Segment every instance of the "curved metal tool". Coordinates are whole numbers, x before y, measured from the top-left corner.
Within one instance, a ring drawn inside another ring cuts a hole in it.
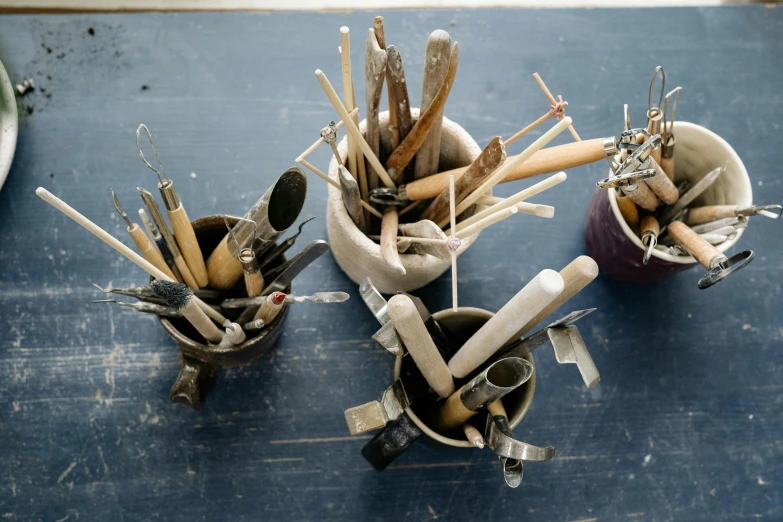
[[[754,257],[754,252],[750,250],[745,250],[729,258],[724,257],[723,260],[718,260],[710,270],[699,280],[698,285],[699,289],[706,289],[716,284],[724,279],[734,272],[738,271],[748,265]]]
[[[397,379],[390,387],[385,390],[380,401],[374,401],[345,410],[344,415],[351,435],[357,435],[373,430],[383,428],[390,421],[397,420],[410,405],[405,389],[401,380]]]
[[[523,473],[523,461],[541,462],[550,460],[556,455],[556,449],[552,446],[540,447],[517,440],[501,431],[492,416],[488,415],[484,438],[486,444],[494,453],[500,457],[503,467],[505,482],[512,488],[518,487],[522,483]]]
[[[377,188],[369,191],[369,201],[374,204],[384,206],[406,206],[410,201],[402,195],[398,189],[384,188]]]
[[[761,205],[759,206],[752,206],[735,209],[735,216],[744,216],[748,217],[756,215],[760,215],[772,219],[779,219],[783,213],[783,206],[779,205]]]
[[[383,325],[389,322],[390,318],[387,311],[387,302],[374,285],[370,278],[368,278],[359,285],[359,291],[360,295],[367,306],[382,326]]]
[[[655,176],[656,172],[654,169],[645,169],[643,170],[635,171],[606,178],[596,183],[597,188],[606,189],[625,186],[626,187],[634,185],[642,180],[651,178]]]

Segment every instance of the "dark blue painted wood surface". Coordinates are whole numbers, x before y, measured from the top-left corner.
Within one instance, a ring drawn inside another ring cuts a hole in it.
[[[539,385],[530,414],[516,432],[519,439],[559,449],[555,461],[527,466],[523,487],[512,491],[503,484],[497,461],[486,451],[448,449],[432,443],[417,444],[384,473],[373,472],[358,453],[366,438],[348,438],[342,410],[376,398],[388,382],[393,359],[369,338],[377,326],[350,282],[327,255],[296,280],[295,291],[348,290],[354,297],[342,306],[296,305],[276,351],[252,366],[220,373],[202,411],[168,403],[168,391],[179,368],[179,353],[153,319],[89,302],[99,297],[90,284],[143,284],[146,275],[33,195],[41,184],[125,241],[124,225],[112,209],[108,191],[113,186],[127,209],[137,208],[136,185],[152,188],[155,176],[141,165],[135,153],[134,130],[143,121],[153,130],[163,159],[192,217],[220,212],[241,213],[336,116],[311,73],[321,67],[339,87],[339,26],[352,27],[355,72],[373,14],[288,14],[282,13],[0,17],[0,56],[14,81],[32,75],[39,89],[20,101],[24,113],[15,163],[0,197],[0,516],[4,520],[684,520],[782,520],[783,465],[783,346],[780,223],[755,219],[741,244],[757,251],[758,259],[737,277],[703,293],[695,286],[701,270],[695,268],[650,287],[624,286],[600,277],[568,307],[599,307],[581,328],[602,375],[602,383],[586,391],[574,366],[558,366],[548,348],[537,354]],[[446,110],[484,145],[494,134],[509,135],[544,112],[548,105],[530,75],[538,70],[555,94],[563,93],[579,133],[586,138],[614,134],[621,127],[623,102],[631,104],[634,122],[643,121],[649,77],[655,65],[664,64],[671,84],[684,87],[678,117],[712,128],[736,148],[751,173],[757,202],[782,202],[780,124],[783,113],[783,9],[757,8],[537,11],[437,11],[385,13],[388,40],[401,48],[416,105],[427,34],[445,27],[461,45],[460,70]],[[541,268],[559,269],[583,251],[581,228],[587,203],[605,163],[571,170],[568,182],[535,199],[558,208],[554,221],[518,216],[492,228],[460,260],[460,304],[496,310]],[[318,215],[298,243],[324,237],[325,184],[314,177],[304,215]],[[449,306],[449,274],[419,293],[432,311]],[[312,160],[325,168],[329,152],[322,147]],[[504,196],[522,188],[514,183],[499,190]],[[357,73],[356,98],[363,99],[363,83]]]

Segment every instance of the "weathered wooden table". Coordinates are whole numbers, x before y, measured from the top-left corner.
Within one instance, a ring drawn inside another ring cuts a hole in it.
[[[559,366],[547,347],[537,352],[538,388],[532,410],[515,434],[531,443],[558,447],[554,462],[527,465],[523,487],[513,491],[504,486],[496,458],[486,451],[448,449],[432,443],[418,443],[384,473],[374,472],[358,453],[367,438],[349,438],[342,411],[377,397],[389,380],[393,358],[369,338],[378,326],[347,279],[327,255],[295,280],[296,293],[341,289],[353,295],[348,304],[331,306],[297,305],[291,310],[285,335],[273,353],[250,367],[220,373],[201,412],[168,402],[168,391],[179,369],[179,352],[153,319],[89,301],[100,297],[90,284],[142,284],[147,276],[33,195],[42,184],[122,239],[129,240],[108,196],[112,186],[128,210],[137,209],[136,185],[153,188],[154,176],[135,156],[134,130],[141,121],[152,129],[165,165],[192,217],[221,212],[242,213],[315,137],[334,113],[312,73],[320,67],[339,85],[339,26],[352,27],[355,70],[372,14],[280,14],[93,15],[0,17],[0,56],[14,81],[32,75],[38,90],[19,100],[23,115],[16,160],[0,198],[0,510],[2,520],[686,520],[781,520],[783,474],[783,349],[780,224],[758,218],[742,239],[742,246],[757,250],[758,259],[739,276],[705,292],[695,286],[702,269],[692,269],[652,287],[625,286],[601,277],[573,301],[573,308],[599,307],[580,327],[602,375],[602,383],[588,392],[573,366]],[[536,71],[570,103],[568,110],[583,138],[615,134],[622,124],[622,103],[631,103],[635,123],[643,122],[649,78],[655,65],[664,64],[670,84],[684,87],[678,118],[707,126],[731,143],[746,163],[759,203],[781,203],[783,10],[758,7],[702,9],[538,11],[434,11],[385,13],[388,39],[400,47],[416,104],[426,37],[435,28],[446,28],[462,46],[460,70],[446,112],[484,144],[495,134],[509,136],[549,106],[530,75]],[[541,268],[559,269],[583,252],[582,227],[586,205],[606,164],[569,170],[569,181],[535,200],[557,206],[554,221],[518,216],[492,228],[460,259],[460,304],[496,310]],[[324,237],[325,184],[313,176],[304,216],[318,215],[298,243]],[[433,311],[450,305],[449,274],[418,293]],[[324,148],[312,159],[325,169],[329,151]],[[525,185],[513,184],[499,190],[508,195]],[[357,99],[363,99],[363,83],[357,73]]]

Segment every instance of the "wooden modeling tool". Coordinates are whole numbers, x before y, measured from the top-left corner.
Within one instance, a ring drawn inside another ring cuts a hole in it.
[[[396,148],[400,141],[397,125],[397,118],[396,114],[397,108],[397,101],[394,96],[394,92],[391,86],[391,80],[389,64],[387,58],[385,74],[387,87],[389,114],[389,127],[391,138],[392,149]],[[385,54],[387,49],[383,20],[383,16],[375,16],[374,21],[373,28],[378,46]]]
[[[192,291],[185,284],[172,282],[164,280],[154,280],[151,284],[153,291],[167,303],[171,307],[181,312],[184,318],[188,320],[204,339],[213,344],[219,344],[223,339],[223,334],[207,316],[204,312],[193,300],[195,297]],[[224,323],[228,321],[227,318]]]
[[[199,288],[198,284],[190,271],[171,231],[169,230],[165,220],[152,194],[143,188],[137,187],[143,201],[149,211],[151,217],[165,241],[174,261],[176,267],[182,277],[182,282],[186,283],[192,290]]]
[[[175,239],[191,273],[199,288],[207,286],[208,282],[207,269],[192,225],[175,189],[174,184],[168,177],[159,157],[149,129],[142,123],[136,130],[136,141],[137,151],[143,163],[157,174],[159,180],[158,187],[167,209]],[[159,170],[152,166],[145,158],[139,143],[141,130],[145,131],[158,163]]]
[[[646,266],[657,243],[660,227],[656,218],[652,215],[647,215],[641,220],[640,229],[640,238],[645,248],[643,258],[643,264]]]
[[[103,241],[155,278],[163,280],[171,280],[170,277],[128,247],[74,209],[42,187],[38,187],[35,194]],[[194,295],[193,299],[208,316],[220,325],[226,320],[224,316],[199,299]]]
[[[270,324],[280,312],[284,304],[286,294],[280,291],[276,291],[268,296],[256,313],[253,318],[253,320],[262,320],[266,324]]]
[[[702,265],[708,272],[699,280],[698,285],[700,289],[705,289],[719,282],[731,274],[746,266],[751,262],[754,256],[754,252],[750,250],[743,251],[729,258],[716,248],[703,239],[689,227],[680,221],[673,221],[668,226],[668,234],[676,243],[682,247]]]
[[[349,134],[351,134],[372,167],[383,183],[388,188],[396,188],[394,183],[360,132],[357,125],[354,124],[348,113],[328,79],[321,70],[316,70],[315,74],[322,88],[338,114],[342,119]]]
[[[156,247],[140,227],[138,224],[132,222],[122,208],[118,199],[113,189],[110,189],[113,202],[117,211],[127,224],[127,230],[138,250],[145,259],[172,279],[176,278]]]
[[[620,191],[616,193],[616,201],[619,209],[625,221],[632,230],[637,230],[640,221],[638,208],[631,198],[624,195]]]
[[[455,78],[459,61],[459,44],[455,43],[452,50],[446,75],[438,91],[427,109],[422,111],[419,118],[413,128],[406,132],[404,127],[400,125],[398,130],[402,141],[394,150],[388,159],[385,165],[391,176],[399,182],[403,180],[402,173],[418,151],[431,131],[433,125],[440,120],[442,123],[442,117],[446,102]],[[398,111],[398,122],[400,112],[401,106]]]
[[[461,240],[468,236],[457,237],[456,220],[456,208],[455,185],[454,176],[449,176],[449,200],[451,231],[451,235],[446,245],[451,257],[452,281],[452,308],[454,312],[458,312],[458,290],[457,267],[457,252],[461,244]]]
[[[742,207],[737,205],[713,205],[708,206],[689,208],[683,220],[688,226],[694,226],[712,222],[721,219],[743,216],[748,217],[759,215],[772,219],[779,219],[783,210],[783,206],[779,205],[773,205],[751,206]]]
[[[679,197],[679,192],[676,186],[663,171],[653,157],[653,152],[660,149],[661,138],[658,134],[650,137],[641,145],[637,147],[633,152],[619,167],[615,172],[616,176],[631,175],[638,172],[650,171],[653,175],[645,178],[644,182],[658,198],[666,204],[671,205],[675,203]]]
[[[141,222],[148,233],[155,243],[157,249],[173,274],[175,280],[182,282],[182,277],[177,268],[171,253],[165,240],[157,228],[147,215],[144,209],[139,209],[138,212]]]
[[[380,47],[374,29],[370,28],[367,33],[365,51],[365,73],[366,137],[371,150],[376,157],[380,158],[380,133],[379,114],[383,83],[386,75],[387,57],[385,50]],[[371,167],[368,173],[368,185],[369,189],[377,188],[380,179]],[[392,120],[390,112],[390,125]]]
[[[226,320],[224,324],[225,333],[227,338],[232,344],[237,345],[241,344],[246,340],[246,336],[242,327],[237,324],[230,321]]]
[[[480,410],[503,397],[529,380],[533,373],[533,366],[526,359],[515,357],[509,357],[495,362],[489,366],[476,377],[448,397],[434,416],[431,424],[433,428],[441,432],[459,426],[464,423]]]
[[[443,84],[449,68],[451,53],[451,36],[444,30],[435,30],[429,36],[425,52],[423,82],[420,109],[422,113],[426,112]],[[414,179],[419,179],[437,173],[440,153],[443,109],[434,120],[428,135],[415,155],[414,174]]]
[[[480,431],[473,426],[473,425],[469,423],[465,423],[462,427],[466,438],[473,446],[479,449],[483,449],[485,445],[484,439]]]
[[[410,104],[404,68],[401,56],[398,49],[393,45],[389,45],[386,50],[387,54],[388,88],[395,101],[396,131],[400,142],[393,150],[397,150],[413,127],[413,123],[410,108]],[[388,173],[396,183],[404,182],[403,173],[403,169],[399,169]],[[387,171],[391,170],[387,161],[386,167]]]
[[[387,310],[396,331],[427,382],[438,395],[445,398],[454,393],[455,387],[452,377],[446,364],[435,345],[413,301],[406,295],[399,294],[394,296],[388,301]]]
[[[406,270],[403,265],[397,249],[397,241],[398,213],[394,207],[387,207],[384,212],[381,225],[380,245],[381,253],[388,266],[402,275],[406,275]]]
[[[721,166],[712,170],[701,179],[690,187],[674,204],[663,211],[662,221],[667,222],[672,219],[685,209],[699,196],[716,181],[719,176],[727,169],[728,161]]]
[[[564,291],[564,280],[556,271],[545,269],[537,275],[476,332],[457,352],[448,363],[452,375],[457,378],[464,378],[476,369],[487,360],[533,318],[553,302]]]
[[[654,71],[650,84],[648,95],[648,106],[647,117],[648,121],[647,128],[647,132],[653,136],[661,134],[661,125],[663,114],[661,107],[663,103],[665,88],[665,72],[662,66],[657,66]],[[655,82],[659,72],[661,76],[661,85],[660,96],[657,105],[653,105],[653,93]],[[660,163],[662,151],[657,148],[652,154],[653,159],[656,163]]]
[[[553,206],[529,203],[525,202],[519,202],[513,205],[519,213],[545,218],[554,218],[555,209]],[[480,205],[491,206],[505,201],[506,198],[504,198],[493,196],[482,196],[476,203]]]
[[[315,215],[299,223],[297,232],[283,241],[282,241],[270,250],[266,252],[260,261],[259,266],[262,271],[268,267],[271,263],[273,261],[277,259],[291,248],[295,243],[298,237],[301,235],[304,225],[315,219]]]
[[[252,248],[259,257],[268,249],[273,248],[274,242],[290,227],[295,223],[303,207],[307,192],[307,179],[303,171],[297,167],[291,167],[284,172],[232,229],[233,234],[238,242],[230,241],[227,233],[207,259],[207,268],[210,286],[216,289],[228,290],[243,277],[243,268],[238,259],[237,245]]]
[[[676,140],[674,130],[675,117],[682,89],[680,85],[665,95],[663,114],[662,139],[660,165],[668,177],[673,181],[675,173],[675,160],[674,156]],[[667,122],[667,115],[670,97],[676,94],[676,98],[672,105],[670,122]]]
[[[265,287],[265,282],[262,274],[259,268],[255,253],[253,249],[249,247],[241,247],[226,217],[224,217],[224,223],[228,231],[228,234],[235,247],[237,259],[242,265],[246,290],[248,297],[254,297],[259,296]],[[248,244],[253,245],[255,238],[255,234],[256,222],[240,218],[240,220],[248,221],[254,230],[251,240]]]
[[[363,202],[359,186],[355,179],[353,179],[347,169],[342,165],[338,165],[338,173],[340,182],[342,202],[349,216],[358,229],[363,232],[367,232],[367,224],[365,220],[365,215],[362,204]]]

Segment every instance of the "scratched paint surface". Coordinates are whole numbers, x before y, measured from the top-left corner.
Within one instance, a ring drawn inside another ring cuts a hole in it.
[[[694,268],[652,287],[621,286],[601,276],[569,308],[599,307],[580,327],[603,378],[594,390],[585,390],[574,366],[558,366],[547,347],[536,353],[539,383],[532,411],[516,432],[521,440],[558,447],[553,462],[528,465],[521,489],[504,487],[497,461],[488,453],[418,443],[384,473],[373,472],[358,453],[366,438],[349,438],[342,410],[377,398],[388,382],[393,360],[369,338],[378,326],[329,255],[318,261],[295,281],[298,294],[335,289],[352,293],[351,301],[336,306],[294,305],[281,341],[271,355],[249,367],[220,373],[201,412],[168,403],[168,391],[180,367],[178,352],[152,318],[89,302],[99,296],[90,284],[143,284],[144,273],[33,196],[41,184],[130,244],[108,195],[112,186],[129,212],[140,204],[135,186],[153,187],[154,177],[135,157],[134,130],[141,121],[152,129],[165,164],[191,216],[243,212],[335,116],[311,72],[321,67],[339,90],[338,27],[351,26],[355,69],[372,14],[277,14],[0,17],[0,56],[14,81],[31,75],[39,89],[21,100],[23,116],[16,159],[0,198],[0,470],[1,520],[558,520],[780,520],[783,516],[783,347],[780,225],[770,221],[753,222],[742,243],[757,250],[758,259],[734,279],[703,293],[695,286],[701,271]],[[758,203],[783,201],[780,142],[783,10],[762,7],[659,10],[385,12],[388,40],[400,47],[411,87],[420,84],[425,38],[434,28],[445,28],[461,43],[461,65],[447,108],[447,116],[463,124],[483,146],[494,134],[509,136],[549,107],[530,75],[538,70],[555,94],[562,93],[582,137],[610,136],[620,128],[623,102],[631,104],[634,124],[643,123],[649,75],[659,62],[684,90],[678,117],[710,127],[737,149],[751,173]],[[558,208],[554,221],[518,216],[493,227],[460,260],[460,304],[496,310],[541,268],[559,269],[583,251],[581,228],[588,201],[605,164],[570,170],[568,181],[535,200]],[[318,215],[297,244],[324,237],[325,184],[313,176],[304,215]],[[433,311],[450,305],[449,274],[418,293]],[[639,43],[651,23],[658,23],[660,37],[652,44]],[[321,148],[312,160],[325,169],[329,150]],[[525,183],[499,188],[501,196],[520,190]],[[356,99],[365,98],[357,73]],[[421,94],[410,88],[414,105]]]

